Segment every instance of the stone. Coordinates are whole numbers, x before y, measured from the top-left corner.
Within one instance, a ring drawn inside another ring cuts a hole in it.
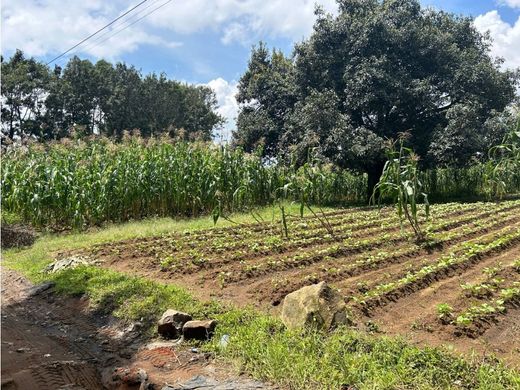
[[[185,323],[182,330],[185,339],[189,339],[206,340],[212,337],[217,324],[216,320],[196,320],[192,321],[189,321]]]
[[[166,338],[177,338],[182,335],[182,331],[184,324],[192,319],[191,315],[173,309],[169,309],[164,312],[161,318],[158,323],[158,333],[162,336]]]
[[[52,281],[48,281],[50,282],[45,282],[31,287],[27,289],[28,296],[30,297],[34,297],[43,293],[44,292],[49,290],[55,286],[55,283]]]
[[[170,385],[166,385],[160,390],[245,390],[264,389],[268,389],[268,387],[259,382],[250,380],[240,379],[229,379],[222,381],[220,381],[200,375],[196,375],[187,381],[179,385],[174,386]]]
[[[281,318],[285,325],[290,329],[309,327],[328,331],[340,325],[349,325],[351,322],[348,317],[347,308],[343,298],[339,293],[328,286],[325,282],[304,287],[287,295],[284,300],[282,310]]]
[[[24,225],[1,223],[1,249],[5,249],[17,247],[31,246],[35,241],[37,237],[36,232],[30,227]]]
[[[72,256],[56,260],[45,268],[44,271],[48,273],[56,273],[66,269],[73,268],[83,265],[95,264],[96,262],[92,261],[88,258],[83,256]]]
[[[135,388],[139,385],[139,390],[149,389],[150,388],[146,371],[140,368],[134,367],[117,367],[105,371],[102,376],[102,383],[105,389],[110,389]]]

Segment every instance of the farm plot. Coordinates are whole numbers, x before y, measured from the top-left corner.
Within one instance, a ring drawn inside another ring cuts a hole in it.
[[[289,238],[282,238],[279,223],[261,223],[170,234],[158,237],[131,240],[97,246],[81,253],[101,261],[104,266],[167,281],[184,286],[201,298],[215,298],[241,305],[251,304],[268,311],[276,312],[285,295],[303,286],[325,280],[342,292],[359,327],[375,332],[406,335],[409,340],[435,345],[448,343],[462,351],[493,352],[518,365],[520,361],[520,260],[520,200],[495,203],[455,203],[433,206],[431,220],[424,221],[430,239],[424,243],[417,243],[406,226],[401,227],[393,208],[339,210],[326,214],[332,233],[316,218],[291,217],[288,224]]]

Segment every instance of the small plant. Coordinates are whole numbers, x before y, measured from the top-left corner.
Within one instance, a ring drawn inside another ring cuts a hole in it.
[[[378,324],[370,320],[365,323],[366,328],[369,333],[380,333],[381,331]]]
[[[451,322],[453,318],[453,309],[450,305],[446,303],[442,303],[437,306],[437,310],[438,316],[441,321],[442,322],[446,324]]]
[[[481,298],[488,297],[492,295],[494,291],[496,291],[497,287],[500,282],[501,281],[497,279],[490,283],[485,283],[473,284],[469,283],[461,284],[461,287],[465,292],[467,296],[472,296],[477,298]]]
[[[403,132],[397,141],[390,143],[387,149],[387,155],[388,161],[385,163],[383,171],[379,181],[374,188],[370,201],[371,204],[381,204],[388,198],[393,199],[396,205],[399,218],[401,222],[401,228],[404,221],[407,220],[412,228],[418,241],[423,241],[425,236],[420,224],[418,215],[419,205],[419,199],[422,198],[427,219],[429,216],[429,204],[427,194],[421,191],[423,185],[419,179],[418,161],[419,157],[409,148],[404,146],[409,134]]]
[[[499,263],[494,267],[485,267],[482,272],[484,272],[482,273],[488,277],[486,278],[492,278],[496,276],[502,269],[503,268],[501,263]]]

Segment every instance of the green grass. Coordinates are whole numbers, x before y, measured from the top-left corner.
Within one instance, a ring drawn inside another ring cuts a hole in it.
[[[63,234],[43,233],[32,247],[28,249],[13,249],[2,251],[4,264],[15,270],[23,271],[30,279],[36,282],[45,277],[40,272],[45,265],[53,261],[53,253],[59,250],[85,248],[93,245],[133,238],[146,237],[169,233],[218,227],[233,226],[234,224],[221,218],[215,226],[210,215],[191,219],[153,218],[137,221],[108,225],[102,229],[91,229],[87,232],[79,232],[75,231]],[[267,221],[280,221],[280,212],[278,208],[265,207],[255,210],[259,215]],[[235,223],[253,223],[254,221],[251,215],[247,213],[239,213],[229,216]],[[298,204],[288,204],[285,211],[291,215],[298,215],[300,211]],[[305,216],[310,213],[305,209]],[[330,208],[324,208],[325,211],[330,211]]]
[[[56,283],[56,288],[60,293],[77,295],[88,294],[93,310],[117,316],[126,321],[141,320],[150,326],[167,307],[189,312],[197,318],[210,317],[220,322],[214,340],[202,346],[257,378],[270,381],[290,389],[338,389],[341,384],[354,385],[361,390],[366,389],[511,389],[520,388],[520,374],[498,363],[464,360],[440,349],[414,347],[400,339],[365,335],[351,329],[343,328],[328,334],[287,330],[278,319],[250,309],[237,309],[220,303],[198,301],[182,288],[95,267],[82,267],[47,276],[39,272],[51,259],[55,250],[76,248],[127,238],[148,236],[167,232],[212,227],[212,222],[207,218],[186,221],[176,221],[169,219],[157,219],[108,227],[103,230],[81,234],[49,235],[41,237],[31,249],[3,251],[3,265],[21,271],[35,281],[52,278]],[[227,348],[221,348],[218,342],[223,333],[231,336]],[[242,222],[250,221],[249,215],[236,215],[233,219]],[[261,212],[266,218],[273,211],[264,208]],[[297,209],[290,205],[291,212]]]

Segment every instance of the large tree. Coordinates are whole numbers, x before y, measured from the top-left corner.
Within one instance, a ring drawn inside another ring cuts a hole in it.
[[[395,138],[399,132],[411,132],[410,145],[421,155],[423,164],[466,164],[477,154],[487,149],[488,120],[495,112],[503,110],[514,99],[518,73],[500,70],[500,61],[490,56],[490,38],[475,30],[472,19],[430,9],[422,9],[417,0],[338,0],[339,12],[337,17],[317,10],[317,19],[311,36],[295,46],[293,57],[288,60],[275,51],[271,56],[264,46],[254,47],[248,69],[239,82],[239,100],[243,105],[238,120],[233,142],[248,148],[263,142],[268,146],[264,153],[285,156],[292,154],[302,161],[312,147],[314,152],[342,167],[349,167],[368,173],[371,187],[379,177],[384,161],[383,146],[386,138]]]
[[[144,137],[168,132],[184,139],[211,139],[212,131],[223,123],[223,119],[216,111],[217,105],[214,91],[207,87],[192,85],[168,79],[164,74],[143,76],[135,67],[120,63],[113,65],[103,59],[94,64],[88,60],[82,60],[74,55],[63,68],[56,66],[53,70],[32,58],[27,58],[18,50],[8,61],[1,63],[2,77],[2,134],[8,138],[32,136],[41,139],[57,139],[70,135],[73,128],[77,136],[97,134],[121,137],[124,130],[139,129]]]
[[[17,50],[11,58],[6,62],[2,56],[1,63],[2,83],[1,87],[2,103],[2,134],[6,137],[12,138],[16,135],[38,133],[41,131],[39,124],[43,115],[44,109],[44,101],[48,92],[50,77],[48,68],[44,65],[31,58],[26,58],[22,52]]]

